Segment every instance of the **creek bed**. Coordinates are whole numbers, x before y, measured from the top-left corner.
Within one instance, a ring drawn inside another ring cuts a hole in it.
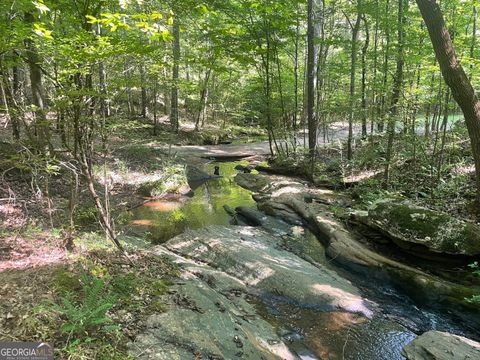
[[[291,350],[297,354],[300,359],[309,360],[315,359],[388,360],[404,359],[400,350],[415,338],[416,334],[433,329],[437,329],[477,338],[479,333],[476,329],[465,329],[467,333],[463,333],[462,319],[448,314],[447,309],[433,308],[415,303],[410,298],[387,283],[337,267],[324,258],[324,254],[318,254],[320,266],[329,267],[358,287],[374,308],[378,310],[372,319],[359,315],[346,312],[311,308],[300,308],[283,298],[272,295],[264,294],[254,300],[258,313],[275,327]],[[146,237],[155,244],[160,244],[182,233],[187,229],[197,229],[212,225],[228,225],[231,219],[222,206],[227,205],[233,209],[239,206],[257,208],[251,192],[242,188],[235,183],[234,176],[238,173],[234,166],[247,164],[241,161],[213,162],[203,165],[202,171],[213,174],[215,166],[219,166],[222,178],[212,179],[196,189],[193,197],[174,200],[163,200],[153,201],[135,210],[132,225],[133,231]],[[312,234],[306,231],[304,240],[311,241]]]

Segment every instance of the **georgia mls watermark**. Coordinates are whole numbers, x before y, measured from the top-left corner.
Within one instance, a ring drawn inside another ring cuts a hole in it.
[[[0,342],[0,360],[53,360],[53,348],[49,345],[45,343],[21,342]]]

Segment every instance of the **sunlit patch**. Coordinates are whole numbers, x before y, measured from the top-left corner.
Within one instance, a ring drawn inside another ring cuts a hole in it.
[[[142,219],[138,219],[140,220],[136,220],[132,221],[132,224],[135,225],[152,226],[154,224],[152,220]]]
[[[19,210],[15,208],[15,207],[9,204],[3,204],[5,205],[0,205],[0,213],[5,214],[3,215],[8,215],[13,214],[17,211]]]
[[[316,194],[332,195],[336,195],[337,194],[333,191],[329,189],[325,189],[317,188],[310,191]]]
[[[255,271],[255,273],[250,276],[249,276],[244,279],[245,283],[246,283],[252,286],[256,286],[257,285],[262,281],[266,279],[275,274],[275,270],[269,267],[267,267],[262,264],[258,262],[254,262],[250,263],[245,263],[246,267],[250,269]]]
[[[384,171],[382,170],[369,170],[371,171],[366,171],[353,175],[348,176],[343,179],[344,184],[345,183],[354,183],[369,179],[374,177],[379,174],[380,174]]]
[[[313,284],[313,290],[320,295],[325,294],[335,299],[333,304],[345,310],[356,313],[361,313],[368,317],[372,317],[373,312],[366,307],[362,298],[359,296],[340,289],[327,284]]]
[[[475,172],[475,166],[473,165],[468,166],[464,165],[465,166],[458,166],[454,169],[452,170],[452,174],[455,175],[467,174],[471,174]]]
[[[246,227],[242,227],[240,231],[238,232],[242,235],[248,236],[252,236],[256,235],[256,230],[254,228]]]
[[[303,227],[299,226],[294,226],[291,228],[291,232],[294,237],[300,237],[305,235],[305,229]]]
[[[337,225],[338,224],[334,221],[325,217],[321,216],[317,216],[316,218],[318,222],[324,223],[328,225],[332,226],[332,231],[333,231],[337,230],[335,228]]]
[[[289,186],[285,186],[287,187],[283,187],[273,192],[271,196],[274,197],[272,198],[278,197],[284,194],[297,194],[302,192],[302,191],[299,187]]]
[[[293,360],[298,358],[293,354],[291,352],[288,348],[283,342],[276,344],[270,345],[267,340],[266,342],[264,339],[258,339],[259,345],[266,350],[284,360]]]
[[[161,212],[168,212],[181,208],[183,204],[181,202],[165,201],[153,201],[145,203],[145,206],[152,209],[153,210]]]

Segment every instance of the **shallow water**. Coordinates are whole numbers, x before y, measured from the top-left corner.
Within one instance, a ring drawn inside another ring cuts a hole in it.
[[[336,267],[329,262],[320,250],[318,254],[306,254],[313,260],[337,271],[340,275],[352,281],[379,311],[372,319],[343,311],[300,308],[284,299],[266,295],[254,301],[261,316],[275,326],[287,345],[302,359],[399,360],[404,358],[401,354],[402,348],[415,338],[414,334],[436,328],[461,334],[463,326],[441,309],[433,311],[426,308],[420,308],[407,296],[393,287],[361,275]],[[235,166],[247,162],[213,162],[206,165],[201,169],[212,175],[215,166],[219,166],[222,178],[210,180],[195,190],[195,195],[191,198],[183,198],[175,201],[169,200],[153,201],[135,210],[132,226],[137,233],[146,236],[156,244],[164,242],[188,229],[201,228],[210,225],[229,225],[230,217],[222,206],[227,205],[233,209],[239,206],[257,207],[250,192],[238,186],[234,181],[234,177],[237,173]],[[303,236],[303,242],[318,241],[307,231]],[[313,247],[305,245],[306,249]]]
[[[230,217],[222,206],[227,205],[233,209],[239,206],[256,207],[251,192],[240,187],[234,182],[234,177],[237,173],[234,166],[249,164],[245,162],[238,161],[236,162],[218,162],[205,164],[201,170],[213,175],[215,165],[220,167],[222,178],[212,179],[195,189],[193,198],[183,198],[176,200],[158,200],[147,203],[134,211],[132,224],[137,232],[147,231],[148,239],[157,244],[162,243],[182,233],[187,229],[195,229],[213,225],[224,225],[229,223]]]

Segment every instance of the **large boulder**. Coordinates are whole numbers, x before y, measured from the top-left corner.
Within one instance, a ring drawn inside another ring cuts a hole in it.
[[[345,311],[359,313],[369,316],[371,312],[367,307],[357,288],[330,269],[317,267],[281,247],[282,239],[278,236],[273,236],[258,228],[233,226],[211,226],[206,228],[187,232],[174,238],[163,245],[168,249],[182,256],[194,259],[226,273],[241,281],[256,293],[279,296],[302,307],[311,307],[327,310],[341,309]]]
[[[466,338],[448,333],[436,331],[429,331],[420,336],[406,346],[404,348],[402,354],[409,360],[469,360],[480,359],[480,343]]]
[[[406,202],[385,201],[379,203],[368,212],[368,216],[359,217],[363,223],[375,228],[390,238],[403,249],[417,255],[421,254],[425,255],[429,252],[439,254],[476,256],[480,254],[480,226],[457,219],[447,214],[416,206]]]

